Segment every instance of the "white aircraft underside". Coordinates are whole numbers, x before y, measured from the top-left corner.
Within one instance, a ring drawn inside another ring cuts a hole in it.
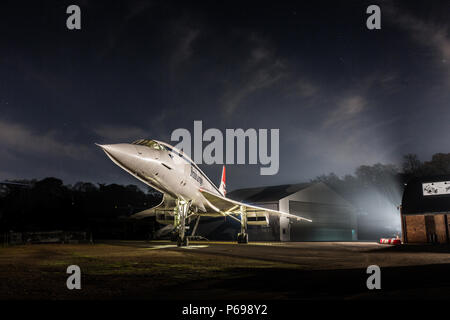
[[[151,216],[156,216],[157,221],[164,224],[172,224],[178,235],[177,239],[178,245],[188,245],[188,240],[186,233],[186,221],[193,217],[207,216],[218,217],[229,217],[238,221],[241,225],[241,231],[238,235],[238,243],[248,243],[247,225],[269,225],[269,215],[281,216],[296,220],[302,220],[311,222],[311,220],[294,215],[251,205],[232,200],[225,197],[225,167],[223,170],[221,183],[218,189],[196,164],[183,152],[166,143],[154,140],[141,139],[130,144],[99,145],[114,163],[144,183],[163,193],[163,201],[157,206],[132,215],[131,218],[140,219]]]

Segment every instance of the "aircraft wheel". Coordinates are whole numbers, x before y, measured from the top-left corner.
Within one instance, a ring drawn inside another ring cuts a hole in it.
[[[187,237],[184,237],[182,240],[179,236],[177,239],[177,246],[179,247],[183,246],[187,246],[189,245],[189,241]]]
[[[238,244],[239,243],[247,244],[248,242],[248,234],[246,233],[238,233],[237,240]]]

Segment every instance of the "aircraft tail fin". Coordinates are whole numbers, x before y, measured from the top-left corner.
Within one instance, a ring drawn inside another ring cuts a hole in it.
[[[224,197],[226,196],[226,171],[225,166],[224,164],[222,171],[221,181],[220,183],[219,190]]]

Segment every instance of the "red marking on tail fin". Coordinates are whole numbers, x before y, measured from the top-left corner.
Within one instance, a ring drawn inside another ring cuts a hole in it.
[[[224,164],[222,171],[222,175],[220,184],[219,189],[219,190],[222,194],[224,197],[226,194],[226,173],[225,166]]]

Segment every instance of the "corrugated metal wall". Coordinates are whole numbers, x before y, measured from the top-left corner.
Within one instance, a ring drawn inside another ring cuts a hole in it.
[[[356,240],[356,226],[354,222],[354,213],[351,207],[320,203],[297,201],[289,200],[289,209],[290,213],[299,215],[306,218],[312,219],[314,223],[295,223],[291,225],[291,241],[349,241]]]

